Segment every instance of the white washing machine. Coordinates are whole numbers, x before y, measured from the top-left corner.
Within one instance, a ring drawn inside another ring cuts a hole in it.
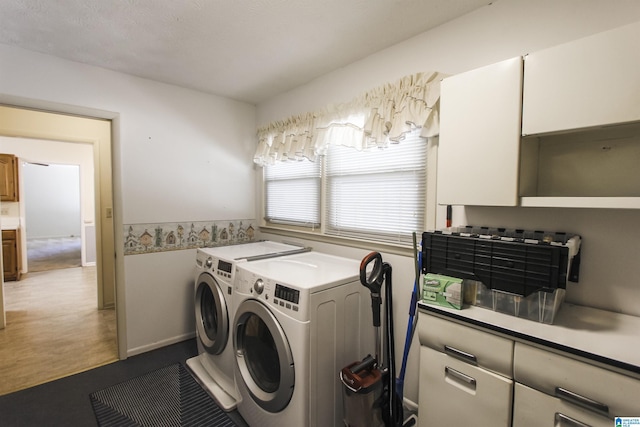
[[[339,373],[344,366],[360,359],[375,350],[369,291],[359,283],[359,261],[315,252],[308,252],[267,260],[238,264],[234,300],[236,306],[233,331],[235,355],[235,377],[240,396],[238,410],[249,425],[257,427],[308,426],[328,427],[342,425],[342,391]]]
[[[188,366],[202,385],[216,401],[223,410],[228,411],[235,409],[238,398],[238,394],[234,378],[234,360],[230,329],[233,318],[233,286],[235,267],[237,263],[309,250],[307,248],[270,241],[262,241],[235,245],[198,249],[196,256],[195,287],[195,305],[196,333],[199,355],[186,361]]]

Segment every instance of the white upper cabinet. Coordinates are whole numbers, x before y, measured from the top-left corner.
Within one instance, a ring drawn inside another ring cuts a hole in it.
[[[440,133],[438,149],[437,194],[438,204],[512,206],[518,204],[519,147],[521,130],[522,58],[517,57],[508,60],[446,78],[441,84]]]
[[[441,90],[441,130],[438,149],[437,196],[439,204],[499,206],[529,206],[640,209],[640,82],[640,22],[527,55],[524,61],[519,57],[443,79]]]
[[[522,131],[523,136],[631,122],[640,120],[640,22],[638,22],[527,55],[525,59]]]

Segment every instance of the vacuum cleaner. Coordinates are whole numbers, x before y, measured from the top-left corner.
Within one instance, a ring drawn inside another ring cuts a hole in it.
[[[340,373],[340,378],[343,384],[343,402],[345,427],[397,427],[402,426],[403,413],[402,402],[396,391],[395,353],[394,349],[391,266],[383,261],[380,253],[372,252],[363,258],[360,267],[360,282],[370,290],[373,322],[375,330],[376,356],[367,355],[362,361],[355,362],[343,368]],[[385,314],[384,343],[384,350],[381,338],[381,323],[382,287],[384,283],[384,308]]]
[[[419,296],[419,281],[422,264],[421,253],[418,251],[416,233],[413,233],[413,246],[415,277],[409,310],[409,316],[402,362],[399,377],[395,377],[395,357],[393,323],[391,266],[383,261],[379,253],[373,252],[364,257],[360,266],[360,282],[370,290],[371,296],[376,353],[375,357],[368,355],[361,361],[354,362],[341,370],[340,375],[343,387],[344,424],[349,427],[376,427],[380,426],[391,427],[408,427],[416,424],[416,416],[412,415],[404,421],[403,400],[404,379],[409,352],[417,324],[417,303]],[[384,282],[386,331],[383,350],[380,338],[381,319],[380,315],[382,300],[381,293]]]

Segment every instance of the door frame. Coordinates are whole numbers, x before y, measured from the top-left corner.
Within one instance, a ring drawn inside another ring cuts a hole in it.
[[[98,294],[98,309],[116,307],[118,351],[120,359],[126,359],[126,334],[124,310],[118,309],[124,306],[124,289],[117,289],[124,281],[116,279],[119,274],[116,264],[115,228],[118,223],[122,229],[120,217],[114,219],[112,161],[112,144],[114,140],[115,127],[118,115],[113,113],[83,114],[76,108],[71,111],[60,112],[37,110],[18,106],[0,105],[0,135],[4,136],[86,143],[93,144],[94,163],[96,247]]]

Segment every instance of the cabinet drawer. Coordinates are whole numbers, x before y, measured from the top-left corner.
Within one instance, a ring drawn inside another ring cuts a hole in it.
[[[16,231],[14,230],[2,230],[2,239],[3,241],[8,240],[16,240]]]
[[[613,427],[613,417],[608,418],[568,403],[558,398],[543,393],[516,382],[514,389],[513,427]]]
[[[618,416],[638,416],[640,412],[640,404],[638,398],[640,394],[640,380],[639,380],[561,355],[516,342],[514,354],[514,379],[518,382],[543,392],[551,396],[556,396],[576,407],[583,407],[588,408],[595,413],[600,413],[609,417]]]
[[[474,364],[511,378],[513,374],[513,340],[501,337],[450,321],[422,312],[418,319],[418,330],[420,343],[435,350],[455,356],[469,363]]]
[[[511,426],[511,410],[513,391],[512,380],[484,369],[466,363],[430,348],[422,346],[420,350],[420,381],[419,400],[420,414],[419,421],[421,427],[438,427],[450,425],[489,427]]]

